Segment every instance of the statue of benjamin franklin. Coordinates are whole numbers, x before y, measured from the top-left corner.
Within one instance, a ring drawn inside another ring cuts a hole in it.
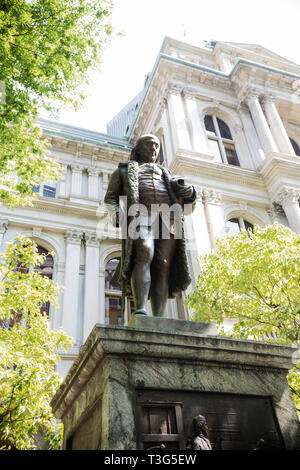
[[[189,276],[183,229],[183,215],[179,219],[180,228],[178,237],[178,217],[171,212],[169,219],[165,220],[163,208],[180,208],[189,207],[193,210],[196,199],[196,192],[193,186],[184,183],[182,178],[172,177],[168,169],[157,163],[161,144],[155,135],[144,135],[138,139],[128,162],[121,163],[111,176],[104,201],[109,208],[110,212],[114,213],[116,226],[122,223],[120,197],[126,196],[126,235],[122,241],[122,254],[119,280],[123,294],[134,298],[135,314],[147,315],[146,306],[149,297],[153,316],[164,316],[167,300],[187,288],[191,280]],[[174,235],[174,226],[177,222],[177,234]],[[134,226],[135,231],[129,230]]]

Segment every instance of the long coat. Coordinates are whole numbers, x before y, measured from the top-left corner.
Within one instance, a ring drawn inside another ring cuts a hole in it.
[[[132,204],[139,204],[139,183],[138,162],[132,160],[127,161],[129,162],[121,163],[111,176],[104,201],[114,213],[119,213],[119,196],[127,196],[127,205],[128,209]],[[169,282],[169,298],[175,297],[176,294],[186,289],[190,283],[191,279],[189,274],[183,226],[183,219],[182,222],[182,239],[176,239],[176,245],[171,264]],[[122,254],[119,279],[123,294],[127,296],[131,296],[131,288],[130,281],[133,264],[132,253],[133,241],[128,235],[122,242]],[[174,192],[172,182],[172,178],[170,172],[165,167],[158,165],[161,168],[163,176],[170,198],[171,204],[177,203],[183,207],[184,204],[192,204],[192,211],[194,208],[196,197],[196,192],[194,188],[192,198],[186,199],[178,198]],[[127,228],[131,220],[127,219]]]

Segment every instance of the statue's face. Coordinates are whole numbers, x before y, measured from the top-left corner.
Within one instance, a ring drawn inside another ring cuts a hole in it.
[[[201,434],[201,433],[205,436],[207,436],[208,432],[208,428],[206,420],[205,421],[204,417],[201,417],[201,419],[196,419],[195,426],[195,430],[197,435]]]
[[[159,140],[153,137],[146,137],[139,140],[137,147],[137,152],[139,156],[139,162],[143,162],[147,163],[149,162],[153,163],[157,161],[158,156],[160,148]]]

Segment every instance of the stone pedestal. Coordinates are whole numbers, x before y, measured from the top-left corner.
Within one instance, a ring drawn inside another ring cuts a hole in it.
[[[200,323],[199,330],[193,328],[193,322],[147,318],[136,318],[134,327],[96,325],[87,340],[52,402],[52,407],[56,417],[62,419],[64,426],[64,449],[128,450],[158,448],[163,443],[167,449],[186,449],[186,444],[192,437],[192,420],[199,413],[206,417],[209,430],[209,437],[214,449],[253,449],[260,438],[264,439],[270,448],[281,449],[300,449],[300,431],[299,422],[286,379],[287,371],[293,367],[292,359],[296,351],[294,347],[271,343],[231,339],[218,336],[209,336],[216,331]]]

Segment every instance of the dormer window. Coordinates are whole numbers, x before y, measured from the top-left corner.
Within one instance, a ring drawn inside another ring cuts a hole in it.
[[[215,157],[217,161],[227,164],[238,166],[240,166],[231,132],[227,124],[222,120],[214,115],[205,115],[204,120],[205,127],[208,139],[209,148],[211,152]]]

